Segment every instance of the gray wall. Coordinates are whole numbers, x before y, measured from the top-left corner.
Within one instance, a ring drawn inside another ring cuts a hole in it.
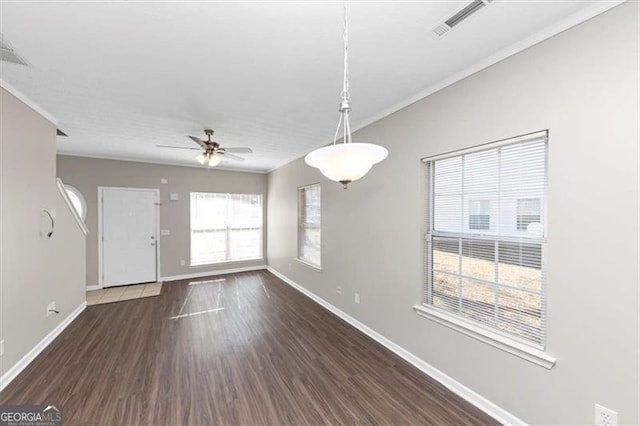
[[[534,424],[594,424],[594,402],[618,411],[620,424],[639,423],[638,324],[638,107],[639,3],[629,2],[495,65],[356,132],[354,140],[381,143],[389,148],[389,158],[345,191],[299,159],[269,174],[268,231],[268,261],[270,266],[521,419]],[[549,128],[548,257],[548,351],[559,359],[550,371],[414,314],[411,307],[420,301],[423,278],[423,220],[424,208],[420,158]],[[296,187],[320,181],[322,185],[322,273],[296,262]],[[354,304],[354,291],[360,294],[361,305]]]
[[[263,265],[265,261],[237,262],[206,266],[190,267],[190,192],[218,192],[264,194],[263,202],[266,210],[267,178],[265,174],[211,170],[203,168],[172,166],[134,162],[109,160],[67,156],[57,156],[58,175],[64,182],[77,188],[85,197],[87,204],[87,215],[85,221],[89,231],[87,243],[86,285],[98,285],[98,212],[97,195],[99,186],[146,188],[160,188],[160,228],[170,230],[170,236],[160,236],[160,273],[162,277],[196,273],[259,265]],[[179,201],[169,201],[169,193],[179,193]],[[161,184],[161,178],[167,178],[167,184]],[[265,247],[263,251],[266,258],[266,231],[265,234]],[[187,261],[185,266],[180,265],[181,260]]]
[[[4,340],[5,353],[0,359],[0,375],[4,374],[32,349],[48,334],[85,301],[85,237],[56,188],[55,154],[56,148],[56,126],[44,118],[4,89],[0,89],[0,138],[1,144],[0,197],[0,339]],[[50,228],[48,221],[42,214],[43,208],[56,213],[55,231],[51,239],[41,235],[42,231],[48,232]],[[59,315],[46,316],[46,307],[53,300]]]

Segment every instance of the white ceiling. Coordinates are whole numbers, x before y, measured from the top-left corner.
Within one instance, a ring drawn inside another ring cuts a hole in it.
[[[242,163],[223,162],[222,167],[264,172],[292,160],[331,140],[337,121],[342,72],[342,2],[283,1],[191,2],[87,2],[83,1],[1,2],[0,7],[0,31],[31,66],[27,67],[1,62],[1,77],[58,118],[60,128],[70,136],[58,139],[58,152],[78,155],[191,165],[197,152],[156,148],[156,144],[195,146],[185,135],[201,135],[204,127],[216,129],[215,138],[224,146],[249,146],[255,151]],[[606,1],[517,1],[497,0],[439,39],[430,33],[435,26],[469,1],[375,1],[350,3],[350,66],[354,128],[369,123],[450,82],[614,5]]]

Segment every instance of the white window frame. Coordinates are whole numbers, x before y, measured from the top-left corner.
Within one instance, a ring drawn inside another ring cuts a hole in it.
[[[433,175],[424,176],[423,181],[428,181],[430,187],[426,188],[428,204],[426,205],[428,222],[424,231],[424,251],[427,261],[425,266],[424,293],[424,299],[418,304],[414,305],[414,310],[419,316],[429,319],[466,335],[541,366],[550,369],[556,364],[556,358],[547,352],[545,345],[538,345],[499,330],[468,319],[426,303],[430,299],[432,260],[431,250],[432,228],[434,222],[433,197]],[[548,143],[548,132],[547,130],[516,137],[422,159],[422,163],[431,163],[435,161],[451,157],[455,157],[471,153],[541,138],[545,138]],[[546,202],[543,202],[542,218],[544,229],[543,245],[546,243],[546,229],[547,225],[546,214]],[[543,246],[542,252],[542,267],[546,268],[546,251]],[[546,157],[544,161],[548,162],[548,144]],[[543,308],[543,315],[546,315],[546,304]],[[429,167],[430,172],[433,173],[433,167]],[[544,198],[547,199],[546,188]],[[545,175],[545,188],[547,187]],[[461,232],[461,236],[467,235]]]
[[[225,236],[226,239],[225,260],[214,261],[205,263],[194,263],[191,253],[191,241],[193,230],[190,218],[189,229],[189,242],[190,252],[189,256],[191,268],[208,267],[206,266],[231,263],[246,262],[250,262],[264,260],[264,199],[263,194],[250,194],[210,192],[192,191],[190,193],[189,202],[191,203],[192,194],[205,194],[224,195],[230,197],[234,195],[247,195],[259,197],[260,203],[260,227],[254,228],[232,228],[227,221],[226,233]],[[260,230],[259,255],[253,258],[233,259],[229,259],[230,247],[230,236],[233,230]],[[229,209],[229,205],[227,205],[227,212]]]
[[[320,262],[316,264],[316,263],[308,259],[302,257],[302,243],[304,240],[304,236],[308,227],[304,222],[302,216],[302,211],[303,207],[302,202],[302,194],[306,192],[308,189],[317,187],[320,192],[320,200],[322,200],[322,192],[320,183],[316,183],[303,186],[297,188],[297,204],[298,208],[297,213],[297,256],[296,260],[316,270],[321,271],[322,269],[322,243],[320,242],[319,252],[320,250]],[[320,237],[320,241],[322,241],[322,225],[321,227],[322,219],[322,201],[320,201],[320,222],[319,227]]]
[[[469,199],[467,220],[468,222],[468,228],[471,232],[475,230],[487,230],[487,231],[491,230],[491,200],[481,199],[474,199],[470,200]],[[475,226],[472,227],[472,216],[488,216],[487,228]],[[482,214],[472,214],[472,203],[476,203],[480,206],[485,202],[488,206],[488,212],[486,215],[481,213]]]
[[[541,199],[536,197],[529,197],[525,198],[520,198],[516,199],[516,228],[518,231],[527,232],[526,226],[525,229],[520,229],[519,224],[520,226],[520,216],[533,216],[535,215],[524,215],[520,214],[520,202],[523,201],[537,200],[539,204],[539,214],[537,215],[542,222],[542,206],[543,204]]]
[[[75,209],[76,206],[69,196],[69,200],[72,204],[74,208],[82,220],[82,221],[86,221],[87,209],[87,204],[85,199],[82,193],[75,187],[67,184],[63,184],[64,188],[67,193],[71,193],[76,196],[80,203],[81,211]]]

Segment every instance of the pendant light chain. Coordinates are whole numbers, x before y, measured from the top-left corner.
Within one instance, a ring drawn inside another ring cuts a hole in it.
[[[344,18],[343,16],[344,24],[344,63],[343,86],[343,91],[342,96],[343,100],[349,100],[350,96],[349,88],[348,63],[348,19],[347,0],[344,0]]]
[[[352,139],[349,115],[351,110],[348,62],[348,19],[347,0],[344,0],[344,39],[344,51],[343,85],[339,110],[339,120],[334,137],[333,145],[326,146],[316,149],[305,156],[305,163],[320,170],[323,175],[333,181],[341,183],[344,189],[351,183],[362,178],[368,173],[372,166],[384,160],[388,154],[387,149],[381,146],[369,143],[352,143]],[[342,136],[342,143],[338,144],[337,141],[341,126],[343,131]]]
[[[343,143],[352,143],[352,138],[349,119],[349,113],[351,109],[350,104],[350,92],[348,66],[348,15],[347,0],[344,0],[344,10],[343,23],[344,27],[343,40],[344,44],[343,45],[344,60],[343,69],[343,90],[341,94],[340,115],[339,121],[334,138],[334,146],[337,142],[337,138],[342,125],[343,129]]]

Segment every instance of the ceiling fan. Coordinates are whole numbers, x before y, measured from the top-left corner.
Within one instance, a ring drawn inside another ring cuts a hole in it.
[[[204,165],[206,164],[211,167],[217,166],[221,161],[223,157],[231,160],[242,161],[245,159],[232,153],[253,153],[252,149],[247,147],[225,148],[220,147],[219,143],[211,139],[214,132],[212,129],[203,129],[207,137],[207,140],[202,140],[194,136],[187,136],[201,147],[185,147],[179,146],[157,145],[157,147],[193,150],[203,150],[195,159],[201,164]]]

